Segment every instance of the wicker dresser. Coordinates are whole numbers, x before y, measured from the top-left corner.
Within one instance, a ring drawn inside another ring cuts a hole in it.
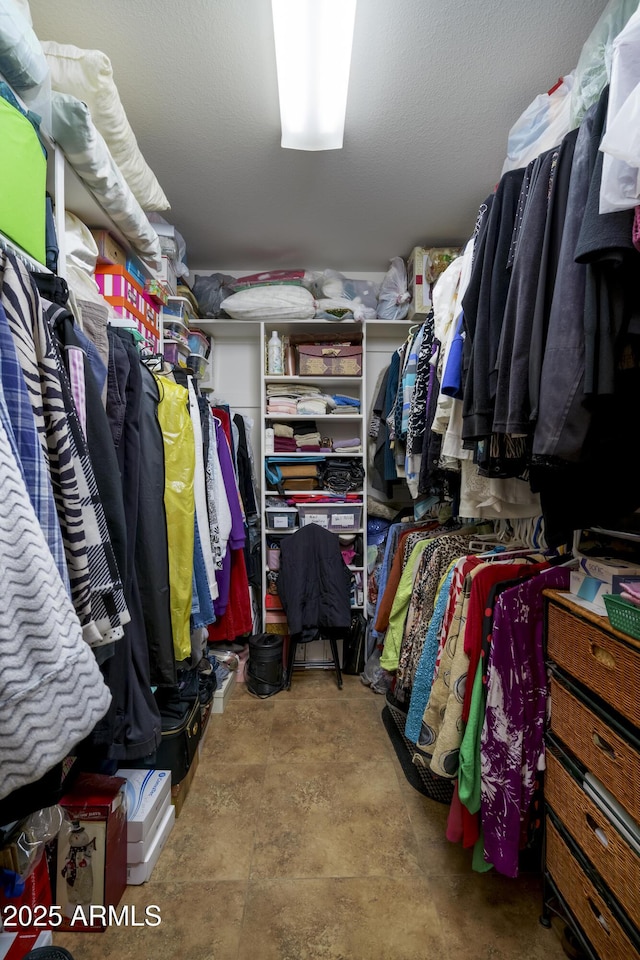
[[[547,732],[547,772],[545,778],[546,829],[545,850],[545,886],[542,923],[549,924],[552,912],[564,917],[586,956],[594,960],[635,960],[640,957],[640,852],[634,836],[640,828],[640,776],[640,642],[612,628],[607,619],[588,612],[566,593],[549,590],[545,596],[546,655],[550,673],[551,712]]]

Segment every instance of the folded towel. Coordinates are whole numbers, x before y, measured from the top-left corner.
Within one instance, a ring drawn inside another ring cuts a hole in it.
[[[331,411],[332,415],[358,415],[360,411],[358,407],[344,406],[339,406]]]
[[[280,437],[293,438],[294,434],[293,427],[286,424],[275,423],[271,426],[273,426],[274,434],[276,437]]]
[[[342,405],[346,405],[360,407],[360,401],[358,398],[339,394],[334,394],[333,397],[334,402],[339,406]]]
[[[362,451],[361,444],[356,446],[348,447],[344,447],[336,448],[334,445],[334,452],[345,453],[361,453]]]
[[[296,441],[292,438],[288,438],[274,437],[274,452],[296,452],[297,448]]]
[[[321,448],[320,444],[307,444],[303,445],[299,445],[300,452],[304,453],[311,452],[320,452],[322,448]]]
[[[361,446],[361,438],[359,437],[355,437],[342,440],[343,439],[334,441],[333,446],[335,450],[345,447]]]

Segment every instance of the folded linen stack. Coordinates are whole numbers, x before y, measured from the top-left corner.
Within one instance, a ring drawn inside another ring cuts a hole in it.
[[[335,452],[346,453],[360,453],[362,450],[361,437],[356,437],[340,440],[333,441],[333,449]]]
[[[295,434],[295,440],[301,452],[319,452],[321,448],[321,438],[320,434],[316,429],[316,431],[303,434]]]
[[[274,436],[274,453],[296,453],[298,448],[295,438],[291,437],[291,438],[286,437]]]
[[[273,423],[272,427],[274,431],[274,436],[284,438],[294,438],[294,432],[293,427],[287,424],[277,423]]]
[[[327,398],[320,396],[298,399],[297,406],[297,412],[299,415],[318,416],[326,415],[327,411]]]
[[[297,403],[295,397],[288,397],[282,396],[275,399],[269,399],[267,406],[267,412],[269,415],[294,416],[297,414]]]
[[[322,392],[319,387],[303,384],[278,384],[268,383],[266,388],[267,398],[283,396],[299,398],[299,397],[320,395]]]

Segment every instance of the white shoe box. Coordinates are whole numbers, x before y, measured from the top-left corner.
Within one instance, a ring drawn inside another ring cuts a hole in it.
[[[160,855],[173,827],[175,820],[175,807],[170,803],[149,850],[146,858],[143,862],[135,864],[127,864],[127,884],[132,885],[142,884],[149,880]]]
[[[149,833],[161,809],[170,801],[171,789],[171,772],[166,770],[130,769],[119,769],[116,775],[126,779],[125,794],[127,809],[127,838],[128,844],[144,841]]]
[[[215,691],[212,704],[212,713],[217,714],[223,713],[226,705],[231,695],[236,683],[236,673],[232,670],[222,683],[220,687]]]
[[[127,842],[127,864],[136,864],[144,862],[158,833],[165,818],[167,809],[171,804],[171,798],[170,793],[165,799],[147,833],[144,840],[133,842]]]

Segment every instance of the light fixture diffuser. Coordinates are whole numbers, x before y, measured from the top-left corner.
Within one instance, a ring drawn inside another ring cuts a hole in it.
[[[312,151],[342,149],[350,67],[356,0],[272,0],[272,4],[282,136],[280,145],[284,148]]]

